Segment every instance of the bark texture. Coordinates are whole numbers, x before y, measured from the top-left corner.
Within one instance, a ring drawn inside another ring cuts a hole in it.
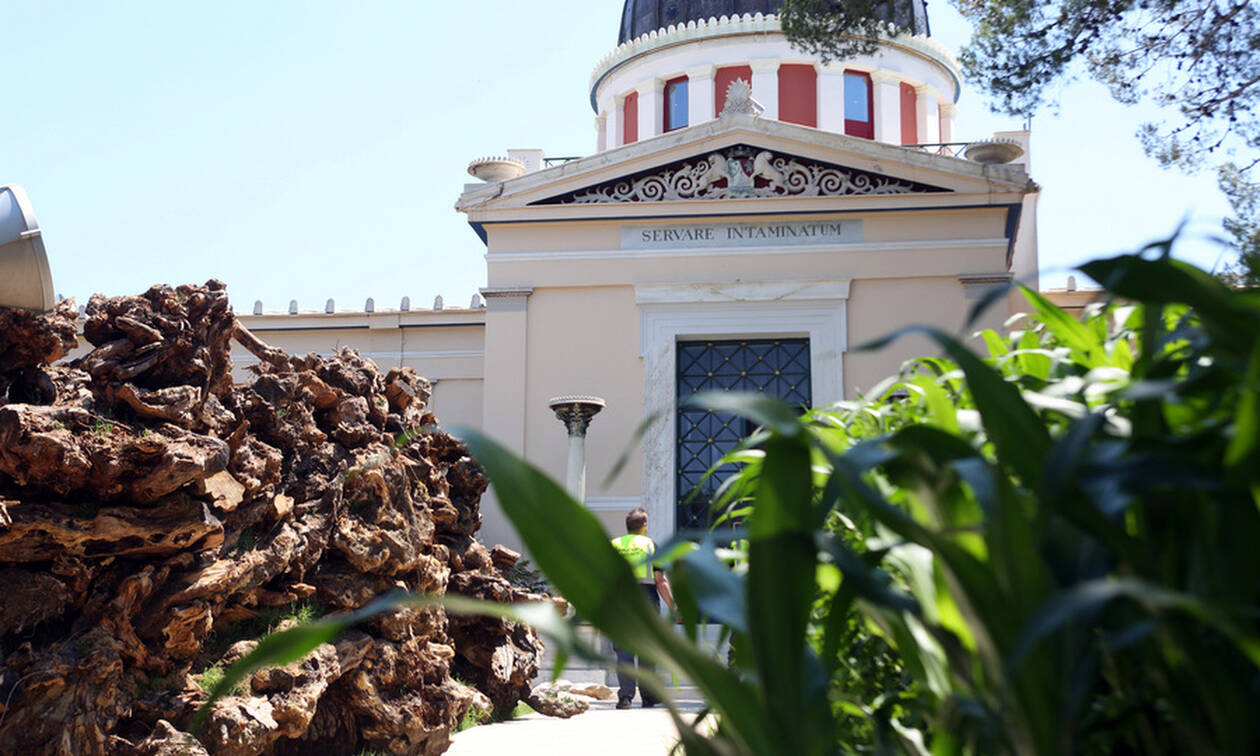
[[[0,308],[0,664],[0,754],[351,754],[367,749],[394,754],[441,754],[468,708],[508,710],[529,695],[542,647],[532,630],[501,620],[447,617],[440,608],[400,609],[367,623],[291,665],[263,670],[216,706],[197,739],[186,731],[214,676],[270,632],[322,614],[358,609],[385,591],[452,592],[502,602],[546,599],[511,586],[504,576],[519,555],[476,541],[485,479],[458,440],[433,429],[428,382],[407,368],[383,371],[348,348],[331,357],[292,357],[259,341],[236,321],[221,282],[201,286],[154,287],[139,297],[91,298],[81,331],[94,350],[72,363],[53,364],[76,346],[75,305],[66,301],[45,317]],[[260,359],[252,381],[235,384],[228,350],[233,338]]]

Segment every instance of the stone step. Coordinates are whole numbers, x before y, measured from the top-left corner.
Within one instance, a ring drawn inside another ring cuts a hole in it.
[[[614,672],[607,670],[598,664],[579,658],[569,658],[560,676],[574,683],[587,683],[596,682],[616,687],[616,677]],[[719,644],[722,627],[716,624],[707,624],[699,629],[697,641],[698,645],[720,659],[725,658],[726,643]],[[612,659],[616,656],[610,641],[599,634],[592,626],[583,623],[578,625],[577,630],[580,637],[598,650],[605,658]],[[535,680],[535,684],[550,681],[555,662],[555,654],[553,648],[547,647],[544,652],[540,665],[540,671]],[[691,682],[683,677],[676,681],[664,680],[668,684],[690,686]],[[675,626],[678,633],[683,634],[685,630],[680,626]]]

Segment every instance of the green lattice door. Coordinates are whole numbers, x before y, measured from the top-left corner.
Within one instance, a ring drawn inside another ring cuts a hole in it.
[[[808,407],[811,403],[809,339],[789,339],[766,339],[719,340],[677,342],[677,396],[680,401],[701,391],[734,391],[767,393],[799,406]],[[707,528],[712,520],[709,507],[713,494],[735,467],[729,464],[707,480],[702,480],[706,471],[754,429],[751,425],[735,416],[703,410],[679,409],[677,421],[676,527],[680,529]]]

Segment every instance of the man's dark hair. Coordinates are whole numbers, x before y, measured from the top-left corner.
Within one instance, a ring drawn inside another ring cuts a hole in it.
[[[649,519],[646,511],[642,507],[631,510],[626,516],[625,521],[627,532],[633,533],[638,531],[644,527]]]

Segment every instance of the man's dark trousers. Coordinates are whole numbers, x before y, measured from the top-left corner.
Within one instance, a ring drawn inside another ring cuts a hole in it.
[[[636,679],[619,670],[617,674],[619,686],[619,701],[633,699],[636,689]],[[660,608],[660,598],[654,583],[641,583],[651,603],[659,614]],[[614,646],[619,664],[632,667],[636,662],[636,657],[625,649]],[[638,666],[640,670],[649,674],[655,674],[655,667],[646,661],[640,661]],[[658,702],[645,689],[641,695],[644,706],[653,705]]]

